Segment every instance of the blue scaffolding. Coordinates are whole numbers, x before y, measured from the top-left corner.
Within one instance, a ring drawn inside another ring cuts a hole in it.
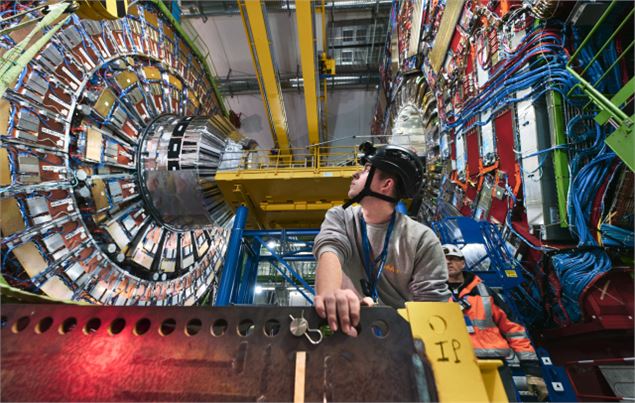
[[[448,217],[440,221],[432,222],[431,225],[443,244],[454,244],[462,248],[473,245],[481,246],[483,252],[477,260],[466,263],[466,270],[473,272],[483,279],[489,286],[502,288],[506,290],[510,290],[517,286],[523,281],[521,265],[513,256],[500,231],[496,225],[486,221],[477,221],[468,217],[459,216],[457,217]],[[486,260],[489,265],[483,265]]]
[[[320,229],[260,230],[244,230],[248,209],[244,206],[240,206],[236,212],[234,223],[225,257],[225,262],[216,299],[214,306],[226,306],[230,304],[252,304],[257,280],[259,263],[266,260],[286,282],[294,286],[297,291],[311,304],[313,303],[312,297],[315,293],[314,289],[291,264],[291,262],[315,262],[312,252],[312,241],[304,241],[305,245],[301,248],[280,253],[269,243],[275,239],[278,245],[286,244],[289,239],[300,237],[309,237],[314,238],[318,233]],[[263,250],[270,254],[262,254]]]

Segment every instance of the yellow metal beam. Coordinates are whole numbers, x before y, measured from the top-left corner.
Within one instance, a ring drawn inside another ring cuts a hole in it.
[[[288,203],[277,203],[261,202],[259,206],[262,211],[267,212],[303,211],[320,211],[324,212],[333,207],[344,204],[345,200],[338,200],[340,201],[323,202],[319,201],[315,202],[300,201]]]
[[[329,208],[342,204],[350,186],[352,174],[359,171],[360,166],[346,166],[344,167],[324,167],[316,171],[315,167],[299,168],[265,169],[252,169],[232,171],[217,171],[215,180],[223,195],[224,200],[234,209],[243,203],[248,204],[251,211],[248,218],[247,228],[317,228],[324,219],[324,215]]]
[[[327,78],[325,77],[320,79],[321,83],[322,93],[320,94],[320,98],[322,109],[322,128],[323,138],[328,141],[328,118],[327,97],[328,93],[327,88]],[[325,0],[321,0],[321,6],[316,10],[321,14],[322,32],[322,51],[326,53],[328,48],[326,25],[327,16],[326,13]]]
[[[319,124],[317,100],[317,95],[316,72],[317,66],[315,54],[316,54],[316,46],[314,34],[312,4],[311,0],[296,0],[296,12],[298,39],[300,51],[302,71],[304,86],[304,92],[309,144],[313,145],[319,143]]]
[[[278,74],[274,66],[267,27],[265,22],[263,10],[264,5],[262,1],[252,0],[239,0],[238,4],[251,52],[255,70],[264,104],[268,117],[274,140],[281,155],[290,155],[287,120]]]

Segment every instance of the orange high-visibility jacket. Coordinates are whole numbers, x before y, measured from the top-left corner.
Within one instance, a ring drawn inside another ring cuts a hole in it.
[[[470,335],[477,358],[511,358],[514,352],[521,362],[533,361],[537,363],[538,358],[530,342],[525,328],[521,325],[510,320],[507,314],[497,303],[491,292],[485,285],[480,278],[472,273],[464,272],[464,284],[456,291],[459,300],[464,298],[471,306],[462,312],[472,321],[473,331]]]

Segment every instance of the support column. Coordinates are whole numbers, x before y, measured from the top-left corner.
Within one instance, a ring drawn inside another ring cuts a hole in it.
[[[253,299],[255,290],[254,289],[256,282],[258,269],[259,257],[260,256],[250,253],[255,251],[260,252],[259,244],[257,249],[252,247],[250,251],[249,247],[247,253],[249,253],[243,273],[240,286],[238,300],[237,302],[241,304],[253,304]]]
[[[242,237],[248,213],[248,209],[244,206],[240,206],[236,211],[233,228],[230,237],[228,246],[225,257],[225,263],[222,270],[218,293],[214,306],[227,306],[231,299],[235,281],[239,268]]]
[[[244,257],[245,253],[245,245],[241,241],[240,249],[237,261],[232,292],[230,299],[230,304],[239,304],[241,300],[241,284],[242,280],[247,274],[247,270]]]

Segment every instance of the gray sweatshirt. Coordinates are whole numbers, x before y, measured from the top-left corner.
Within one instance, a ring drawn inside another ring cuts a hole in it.
[[[390,242],[385,267],[377,287],[380,303],[397,308],[403,307],[406,301],[448,301],[450,294],[447,287],[448,272],[443,251],[439,240],[430,228],[402,214],[397,215]],[[317,259],[324,252],[332,252],[337,255],[345,275],[350,279],[358,294],[363,295],[361,280],[366,279],[361,232],[361,206],[350,207],[346,210],[339,206],[328,210],[321,226],[320,233],[316,236],[313,251]],[[367,224],[367,231],[374,258],[380,256],[383,246],[388,223],[376,225]]]

